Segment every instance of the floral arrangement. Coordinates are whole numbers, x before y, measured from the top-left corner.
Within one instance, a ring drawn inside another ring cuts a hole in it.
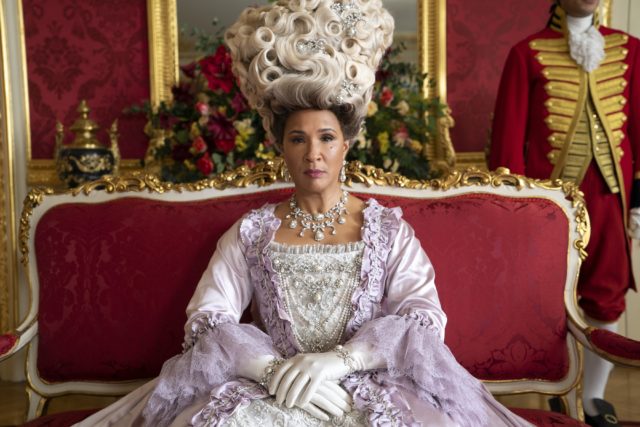
[[[152,159],[146,157],[145,162],[155,161],[161,168],[160,173],[163,180],[174,182],[190,182],[243,165],[253,166],[260,161],[274,158],[277,154],[271,142],[267,140],[259,115],[249,108],[231,71],[231,58],[219,31],[214,37],[196,29],[193,34],[197,38],[196,49],[205,55],[197,61],[181,67],[185,79],[172,89],[174,100],[170,103],[161,103],[155,110],[148,104],[132,107],[132,112],[145,112],[149,120],[146,131],[152,138]],[[365,122],[365,127],[349,151],[348,160],[356,160],[404,175],[411,178],[425,179],[430,177],[424,147],[435,133],[436,117],[443,111],[438,101],[423,98],[424,76],[419,73],[415,65],[392,61],[404,47],[389,50],[378,73],[374,93]]]

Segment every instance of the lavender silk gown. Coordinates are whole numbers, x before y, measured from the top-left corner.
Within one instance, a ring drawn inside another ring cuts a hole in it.
[[[159,377],[84,421],[79,426],[316,426],[334,425],[355,426],[526,426],[531,425],[510,412],[496,401],[481,383],[460,366],[443,342],[446,317],[440,306],[434,282],[434,270],[409,224],[402,220],[400,208],[386,208],[370,199],[365,211],[361,242],[342,245],[285,246],[272,241],[281,221],[274,216],[275,205],[267,205],[248,214],[223,235],[187,309],[185,352],[167,361]],[[328,351],[337,344],[347,342],[368,347],[372,360],[382,362],[386,369],[354,373],[342,379],[341,385],[353,396],[355,410],[341,419],[324,423],[299,409],[278,407],[259,384],[237,376],[238,368],[252,358],[266,354],[288,358],[299,352]],[[237,323],[252,298],[256,299],[265,332],[253,325]]]

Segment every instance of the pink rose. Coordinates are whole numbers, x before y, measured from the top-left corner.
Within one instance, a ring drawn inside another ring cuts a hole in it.
[[[209,106],[205,103],[201,102],[197,102],[195,106],[196,111],[202,116],[205,116],[209,115]]]
[[[213,163],[208,152],[207,152],[197,160],[196,165],[198,169],[204,176],[208,176],[213,170]]]

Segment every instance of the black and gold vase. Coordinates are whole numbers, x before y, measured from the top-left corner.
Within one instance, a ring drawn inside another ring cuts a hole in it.
[[[117,174],[120,159],[119,150],[117,142],[118,138],[117,121],[116,119],[108,131],[110,147],[105,146],[96,138],[96,133],[99,128],[97,124],[88,117],[90,110],[85,100],[82,100],[78,108],[79,117],[69,129],[75,136],[72,144],[64,144],[64,126],[58,121],[56,125],[56,167],[59,178],[68,186],[72,188],[109,174],[113,175]]]

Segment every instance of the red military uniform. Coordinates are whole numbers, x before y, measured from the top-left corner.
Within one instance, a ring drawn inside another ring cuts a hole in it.
[[[624,295],[632,283],[629,256],[629,244],[625,228],[632,183],[640,167],[640,41],[624,33],[596,25],[605,40],[605,57],[595,71],[587,72],[571,58],[568,41],[565,12],[558,6],[547,28],[525,39],[512,48],[503,71],[495,110],[489,166],[492,170],[503,165],[513,172],[535,178],[561,178],[577,182],[584,193],[591,220],[591,238],[587,248],[589,255],[582,267],[579,286],[580,304],[588,315],[601,321],[615,321],[624,310]]]

